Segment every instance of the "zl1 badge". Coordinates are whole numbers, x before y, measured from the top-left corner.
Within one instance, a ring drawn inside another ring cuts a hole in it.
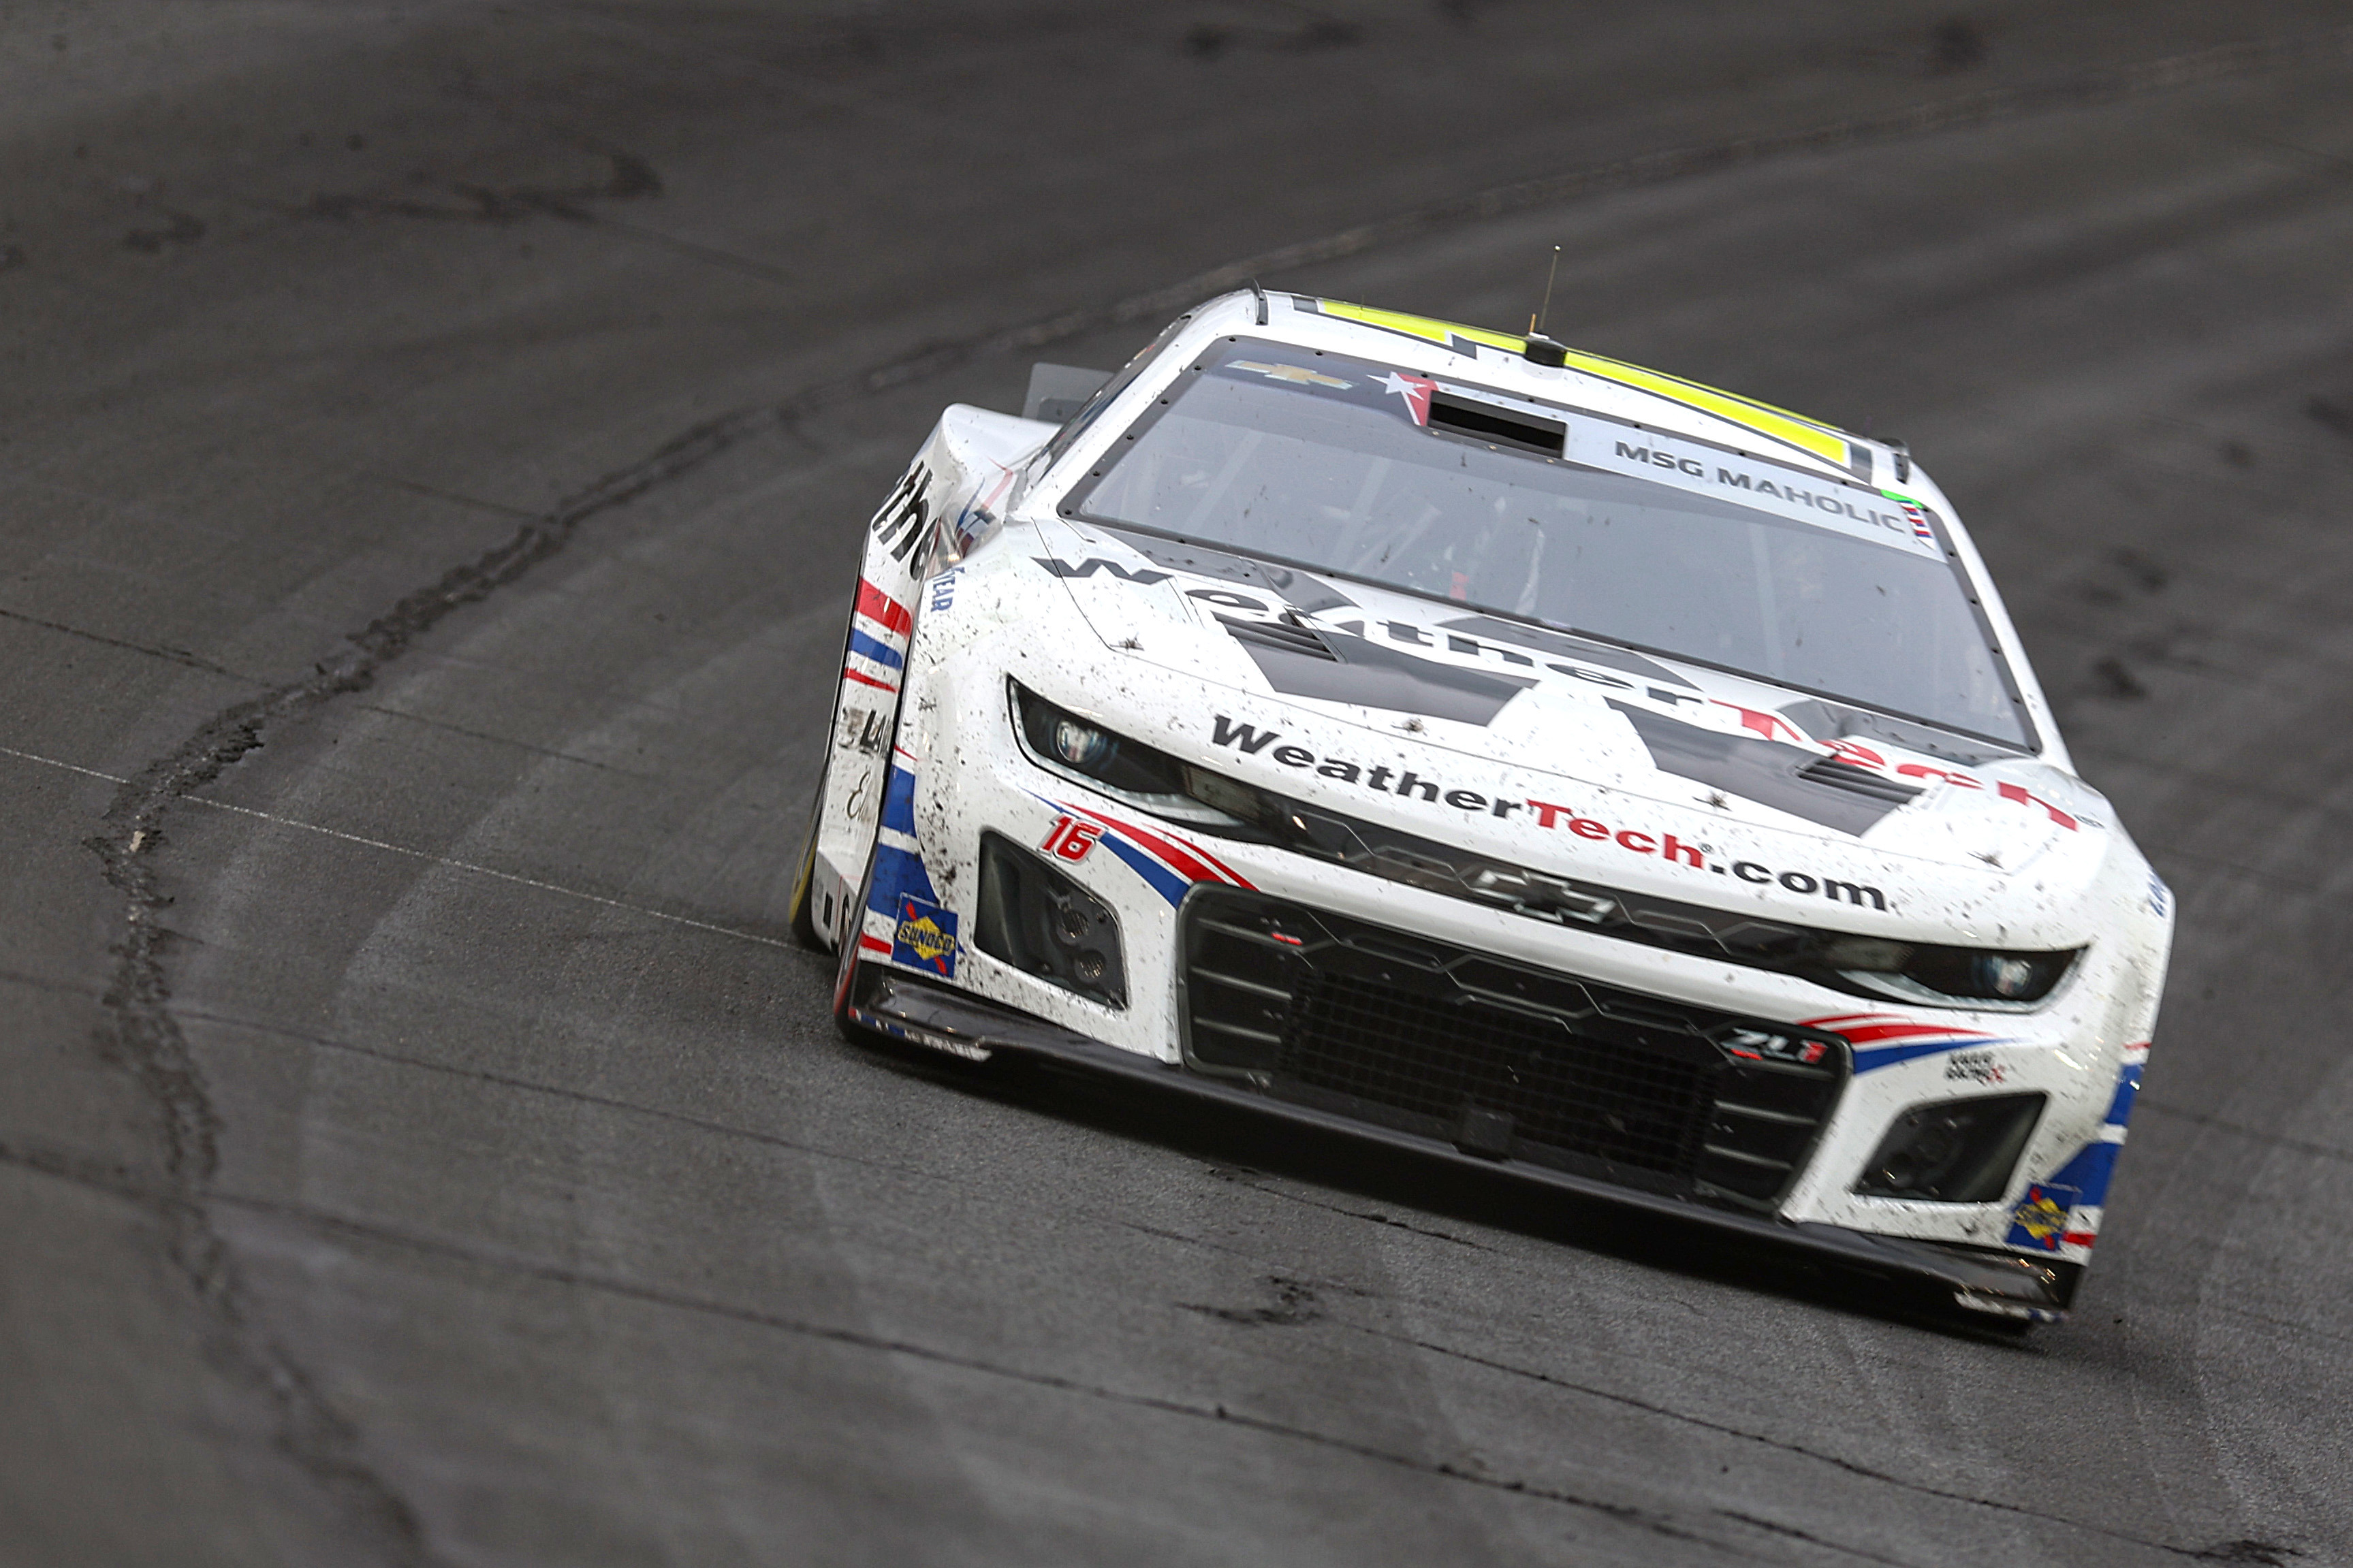
[[[933,903],[909,896],[902,896],[894,933],[892,956],[893,962],[931,972],[949,980],[955,977],[959,943],[957,932],[958,916]]]

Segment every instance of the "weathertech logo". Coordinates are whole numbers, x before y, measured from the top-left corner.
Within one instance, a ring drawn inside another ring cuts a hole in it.
[[[1539,828],[1566,832],[1588,841],[1611,844],[1628,853],[1659,857],[1672,864],[1722,875],[1753,885],[1772,884],[1789,893],[1884,910],[1890,908],[1883,890],[1875,887],[1791,870],[1778,871],[1749,860],[1718,861],[1705,846],[1683,842],[1672,835],[1616,827],[1563,805],[1534,799],[1492,796],[1472,790],[1445,786],[1413,771],[1360,764],[1315,753],[1298,745],[1276,744],[1281,734],[1217,715],[1213,721],[1212,743],[1345,784],[1431,805],[1442,804],[1464,813],[1491,815],[1500,819],[1524,810]]]

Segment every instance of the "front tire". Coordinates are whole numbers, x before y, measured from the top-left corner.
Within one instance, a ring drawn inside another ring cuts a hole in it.
[[[838,1032],[849,1043],[869,1047],[892,1044],[888,1037],[854,1022],[850,1016],[850,1000],[855,984],[867,903],[871,896],[875,854],[870,847],[854,901],[844,914],[832,1010]]]
[[[827,765],[821,770],[794,886],[788,907],[788,925],[791,935],[799,945],[813,952],[828,952],[828,945],[815,922],[814,894],[817,850],[823,815],[830,761],[829,751]]]

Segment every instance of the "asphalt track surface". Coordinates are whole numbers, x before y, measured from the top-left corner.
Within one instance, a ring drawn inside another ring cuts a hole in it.
[[[2137,5],[1914,6],[1198,5],[24,4],[0,8],[0,1562],[14,1563],[2323,1563],[2353,1556],[2353,1068],[2347,1049],[2353,674],[2353,38],[2342,6]],[[1927,1321],[1873,1286],[1280,1130],[1050,1078],[993,1082],[843,1046],[825,1017],[829,971],[781,927],[860,523],[945,402],[1013,405],[1034,356],[1111,366],[1176,309],[1237,277],[1513,326],[1559,244],[1558,336],[1910,440],[1977,530],[2078,755],[2179,893],[2181,932],[2147,1085],[2077,1318],[2018,1342]]]

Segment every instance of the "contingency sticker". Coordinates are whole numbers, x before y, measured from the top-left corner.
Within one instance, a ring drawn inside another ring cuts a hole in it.
[[[911,896],[901,896],[891,958],[895,963],[930,971],[945,979],[954,979],[959,949],[958,916],[936,904]]]
[[[2081,1194],[2076,1187],[2052,1184],[2030,1184],[2024,1197],[2012,1213],[2013,1225],[2006,1239],[2008,1245],[2058,1252],[2065,1237],[2070,1215]]]

